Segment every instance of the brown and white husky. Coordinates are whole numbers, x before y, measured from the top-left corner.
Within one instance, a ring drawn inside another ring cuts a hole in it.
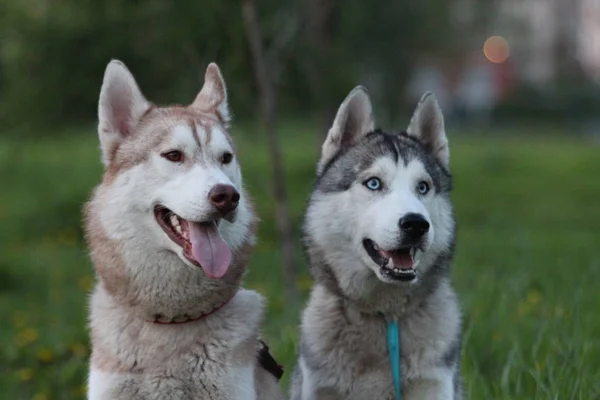
[[[106,68],[99,101],[99,136],[105,172],[102,180],[85,209],[87,239],[98,280],[91,297],[90,322],[92,346],[88,399],[245,399],[282,399],[278,383],[281,372],[258,337],[263,316],[263,299],[257,292],[241,289],[241,281],[254,240],[255,213],[243,188],[240,167],[229,131],[229,115],[225,82],[216,63],[208,65],[203,86],[192,105],[159,107],[146,100],[129,70],[120,61],[111,61]]]

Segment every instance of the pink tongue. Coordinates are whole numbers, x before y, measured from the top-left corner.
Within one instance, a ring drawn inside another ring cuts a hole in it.
[[[401,269],[413,269],[413,262],[409,252],[402,251],[402,252],[398,251],[394,252],[382,251],[383,255],[388,258],[392,259],[393,264]]]
[[[188,221],[192,254],[201,266],[206,275],[211,278],[216,279],[222,278],[226,273],[229,267],[231,260],[231,252],[227,244],[220,235],[215,222],[205,223],[196,223]]]

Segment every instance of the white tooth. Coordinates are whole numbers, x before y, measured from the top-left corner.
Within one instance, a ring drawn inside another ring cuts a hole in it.
[[[171,219],[171,224],[175,230],[179,230],[181,227],[179,221],[177,217],[175,217]]]

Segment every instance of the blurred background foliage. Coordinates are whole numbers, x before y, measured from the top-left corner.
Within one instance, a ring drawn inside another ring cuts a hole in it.
[[[228,82],[232,107],[240,117],[250,117],[255,112],[256,94],[253,72],[239,4],[220,0],[207,0],[195,3],[164,0],[130,1],[118,0],[98,1],[1,0],[0,5],[0,108],[4,122],[13,125],[40,125],[89,120],[96,108],[98,89],[107,60],[114,58],[122,59],[135,74],[146,95],[157,102],[192,99],[201,83],[205,65],[213,59],[219,63]],[[404,85],[417,53],[433,50],[452,53],[453,47],[447,2],[442,0],[395,2],[375,0],[366,7],[363,1],[290,1],[267,0],[256,3],[264,40],[280,92],[278,106],[283,113],[314,112],[331,107],[364,75],[381,74],[386,83],[381,95],[392,112],[396,112],[398,89]]]
[[[596,288],[600,272],[600,146],[600,3],[596,0],[342,0],[255,0],[255,4],[270,77],[276,90],[277,127],[298,269],[296,285],[303,301],[311,286],[301,251],[299,229],[323,136],[339,103],[356,84],[364,84],[371,94],[379,125],[387,129],[403,130],[418,99],[425,90],[433,90],[442,104],[449,134],[459,236],[454,278],[465,314],[464,376],[466,392],[471,399],[558,399],[587,400],[600,398],[600,297]],[[102,173],[95,129],[98,96],[105,66],[112,57],[122,60],[130,68],[147,98],[158,104],[191,102],[200,88],[207,63],[217,61],[225,77],[235,118],[233,130],[248,187],[261,217],[258,245],[252,257],[246,284],[269,298],[265,335],[277,359],[286,366],[285,385],[295,360],[300,304],[286,304],[282,263],[271,178],[273,165],[259,107],[261,99],[240,2],[221,0],[194,2],[166,0],[0,0],[0,399],[83,399],[85,394],[89,341],[86,328],[87,294],[95,281],[81,229],[81,208]]]
[[[159,102],[193,98],[201,81],[204,66],[212,60],[218,61],[231,87],[231,102],[239,117],[251,117],[255,111],[256,92],[249,51],[239,3],[211,0],[195,3],[164,0],[128,1],[122,0],[60,0],[0,0],[0,116],[6,126],[39,126],[89,120],[96,107],[98,88],[107,59],[122,59],[135,73],[147,96]],[[374,0],[367,5],[359,0],[336,1],[332,0],[261,0],[256,5],[268,57],[279,90],[278,105],[282,113],[313,115],[327,110],[328,115],[351,86],[359,82],[369,83],[374,96],[381,103],[380,114],[387,119],[394,119],[404,99],[402,92],[413,70],[425,56],[435,60],[437,65],[456,69],[468,52],[480,48],[487,34],[506,24],[496,8],[511,1],[433,0],[393,2]],[[497,112],[502,118],[519,115],[553,118],[593,114],[598,95],[598,85],[590,86],[584,75],[571,71],[555,76],[544,85],[533,85],[525,79],[514,78],[517,87],[510,97],[499,102]],[[527,21],[511,21],[510,31],[517,35]],[[556,55],[558,61],[573,59],[573,54]],[[547,9],[563,1],[547,0]],[[517,39],[526,44],[529,36],[520,34]]]

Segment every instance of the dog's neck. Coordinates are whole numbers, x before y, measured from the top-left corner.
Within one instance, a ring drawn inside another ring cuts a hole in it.
[[[249,241],[247,248],[234,248],[232,264],[227,275],[221,279],[213,280],[204,276],[199,268],[190,268],[174,253],[157,250],[138,242],[129,243],[125,241],[119,242],[109,238],[102,229],[98,229],[98,220],[89,218],[88,223],[88,241],[91,250],[91,254],[100,283],[107,295],[126,312],[142,321],[148,320],[162,323],[177,322],[200,319],[229,300],[239,290],[247,259],[246,253],[251,246]]]
[[[408,291],[404,291],[394,295],[393,297],[383,298],[380,297],[367,299],[345,299],[346,306],[355,310],[362,314],[372,317],[381,317],[386,320],[399,320],[406,316],[414,307],[413,295]]]
[[[211,310],[207,312],[203,313],[196,317],[192,317],[188,314],[184,314],[172,317],[170,319],[163,317],[159,314],[155,314],[155,320],[145,320],[146,322],[155,324],[168,325],[177,325],[189,323],[198,321],[215,313],[229,303],[233,298],[237,292],[236,291],[233,295],[221,303],[217,305]]]
[[[367,292],[359,293],[350,293],[342,287],[336,278],[332,268],[328,266],[321,265],[316,268],[311,268],[312,272],[319,271],[314,281],[324,287],[330,295],[339,299],[344,308],[351,309],[361,314],[376,317],[382,317],[387,320],[401,320],[418,307],[418,303],[428,297],[428,295],[434,292],[445,279],[434,273],[434,268],[440,268],[434,264],[420,279],[436,280],[427,285],[419,284],[409,286],[405,285],[400,286],[384,283],[376,280]]]
[[[322,285],[330,295],[339,299],[344,308],[353,310],[365,315],[377,317],[382,316],[386,319],[400,319],[411,309],[413,296],[412,290],[409,288],[393,287],[388,284],[381,284],[377,283],[377,288],[382,287],[384,294],[381,290],[377,290],[364,297],[355,297],[351,296],[344,291],[335,277],[331,268],[326,268],[322,270],[326,275],[331,275],[324,279],[317,280]]]
[[[181,356],[190,352],[197,346],[205,346],[198,354],[209,348],[211,357],[206,359],[207,365],[218,360],[230,360],[226,356],[218,354],[229,354],[243,342],[247,341],[253,357],[259,325],[262,320],[264,308],[263,298],[258,293],[242,289],[224,306],[210,316],[193,323],[170,325],[164,325],[148,323],[138,314],[116,302],[114,298],[99,286],[94,291],[91,298],[90,325],[93,347],[92,363],[98,368],[108,364],[111,369],[128,373],[155,370],[163,370]]]
[[[395,285],[382,282],[373,274],[368,272],[366,268],[364,274],[347,275],[348,279],[341,281],[336,275],[335,270],[341,270],[342,265],[332,266],[326,260],[324,251],[318,246],[308,253],[310,265],[309,270],[316,284],[320,284],[333,296],[340,299],[344,305],[354,309],[362,314],[374,316],[383,316],[387,319],[399,320],[404,318],[419,306],[420,302],[436,291],[438,287],[449,279],[449,271],[452,258],[452,251],[432,255],[431,265],[423,269],[419,277],[419,281],[414,284]]]

